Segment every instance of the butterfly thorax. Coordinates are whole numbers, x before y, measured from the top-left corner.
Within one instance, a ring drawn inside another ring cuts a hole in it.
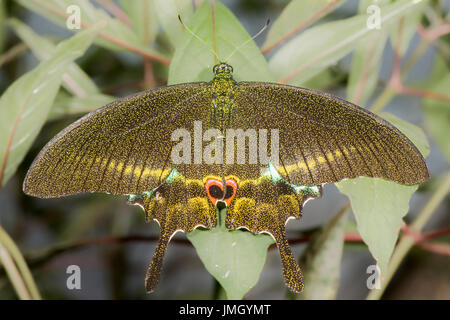
[[[210,82],[210,88],[212,96],[211,105],[211,119],[214,125],[218,127],[223,132],[229,124],[233,116],[234,94],[234,88],[235,82],[232,76],[233,69],[229,64],[221,63],[213,67],[213,71],[215,75],[214,79]]]

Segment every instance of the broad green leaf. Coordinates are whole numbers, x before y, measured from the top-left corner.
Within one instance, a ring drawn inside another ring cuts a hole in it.
[[[356,179],[348,179],[335,184],[341,192],[349,197],[359,232],[364,241],[368,246],[371,253],[377,262],[382,274],[386,271],[388,262],[392,253],[398,237],[399,230],[403,222],[403,218],[409,210],[409,202],[411,197],[418,187],[418,185],[410,186],[401,185],[393,182],[377,178],[360,177]],[[429,146],[425,135],[421,129],[388,113],[384,113],[380,115],[390,122],[406,135],[416,146],[423,155],[427,156],[429,152]]]
[[[224,289],[228,299],[242,299],[245,294],[256,284],[265,262],[266,258],[267,249],[274,241],[269,235],[263,234],[255,235],[247,231],[242,230],[230,231],[225,228],[225,208],[219,214],[220,221],[215,229],[207,230],[196,229],[186,235],[196,249],[197,253],[208,271],[221,285]]]
[[[54,55],[56,49],[54,44],[49,40],[38,35],[28,26],[17,19],[11,18],[8,23],[25,44],[29,47],[35,56],[41,61],[47,60]],[[70,63],[67,68],[67,72],[63,76],[63,87],[73,94],[80,97],[85,97],[90,95],[99,93],[99,90],[96,85],[84,71],[75,63]]]
[[[381,60],[387,37],[387,33],[385,29],[374,30],[374,32],[365,39],[361,40],[359,46],[353,51],[352,63],[347,86],[347,99],[357,104],[365,105],[368,99],[369,99],[377,85],[379,72],[381,64]],[[359,9],[360,14],[368,12],[368,7],[373,5],[374,1],[366,0],[360,2]],[[388,0],[377,2],[377,5],[385,5]]]
[[[169,71],[169,84],[197,81],[211,81],[213,76],[212,69],[217,62],[214,58],[214,54],[212,18],[214,18],[215,30],[215,35],[218,59],[226,62],[232,65],[234,70],[233,75],[237,81],[273,81],[266,62],[260,51],[254,42],[250,41],[242,47],[238,47],[251,38],[237,19],[228,9],[219,2],[215,2],[214,17],[211,16],[211,9],[209,1],[205,1],[202,6],[198,9],[190,25],[192,32],[202,39],[205,43],[199,40],[187,32],[176,49]],[[237,48],[239,49],[232,53]]]
[[[120,50],[129,49],[138,50],[163,59],[166,58],[140,41],[136,33],[130,28],[119,20],[111,17],[104,10],[97,8],[87,0],[77,0],[75,4],[70,0],[17,0],[20,4],[67,29],[66,23],[71,13],[67,13],[68,8],[74,5],[78,6],[80,9],[81,28],[86,28],[100,21],[107,21],[107,27],[101,33],[102,37],[95,38],[95,43],[112,50]]]
[[[450,162],[450,145],[449,141],[450,133],[450,106],[449,102],[442,101],[435,99],[424,98],[422,101],[422,105],[424,113],[426,127],[435,142]],[[430,91],[447,95],[449,94],[450,82],[450,71],[444,60],[440,57],[436,55],[433,71],[426,87]]]
[[[290,35],[300,27],[305,28],[312,22],[311,19],[317,20],[337,8],[346,1],[340,0],[292,0],[285,7],[278,18],[274,22],[269,31],[262,49],[264,51],[283,40],[286,36]]]
[[[150,45],[153,43],[156,37],[158,29],[157,15],[156,13],[157,11],[154,0],[135,0],[131,1],[127,0],[120,0],[120,4],[128,16],[134,29],[137,33],[138,37],[143,44]]]
[[[335,87],[341,82],[346,81],[347,77],[347,73],[341,71],[334,68],[327,68],[321,72],[311,78],[302,84],[306,88],[325,91]]]
[[[53,56],[49,59],[41,63],[35,68],[16,80],[5,92],[0,99],[0,186],[5,184],[14,173],[46,120],[50,109],[61,82],[61,78],[68,65],[83,54],[95,38],[96,34],[102,26],[98,24],[93,27],[62,42],[58,45]]]
[[[159,23],[161,24],[173,47],[177,47],[182,39],[184,38],[184,27],[180,22],[178,16],[179,14],[184,24],[189,25],[190,20],[194,13],[194,9],[191,1],[179,0],[154,0],[157,11],[156,11]]]
[[[421,18],[428,2],[427,0],[418,0],[416,5],[413,10],[410,10],[407,14],[403,15],[401,19],[395,24],[390,33],[390,39],[393,47],[398,49],[400,56],[403,56],[408,48],[410,42],[416,31],[417,27],[421,23]],[[401,36],[399,40],[399,31]]]
[[[48,117],[49,120],[53,120],[64,116],[71,115],[75,115],[87,113],[116,100],[117,98],[111,96],[98,93],[96,94],[91,94],[86,97],[81,97],[71,96],[61,91],[56,97]]]
[[[314,234],[300,260],[305,280],[305,291],[296,295],[292,294],[298,299],[307,300],[314,300],[335,299],[339,283],[341,262],[344,242],[344,234],[349,215],[347,211],[340,215],[335,217],[320,230]]]
[[[193,244],[206,268],[224,288],[229,299],[240,299],[255,285],[258,279],[266,258],[267,248],[274,240],[267,234],[255,235],[247,231],[229,231],[224,228],[224,223],[211,230],[196,230],[186,235]],[[190,24],[192,31],[205,41],[206,45],[187,32],[177,48],[170,67],[169,76],[169,83],[189,82],[202,80],[209,81],[213,78],[212,68],[214,64],[214,56],[212,52],[212,22],[210,2],[206,0],[197,11]],[[218,2],[214,2],[215,26],[218,56],[222,58],[230,54],[236,46],[240,45],[251,38],[228,9]],[[243,47],[228,61],[234,67],[234,74],[237,80],[271,80],[266,62],[259,50],[252,41]]]
[[[365,39],[378,30],[368,26],[369,16],[366,14],[361,14],[350,18],[322,24],[318,26],[310,28],[301,34],[295,37],[273,55],[269,63],[270,68],[277,78],[291,84],[301,84],[324,69],[334,64],[361,44],[360,40]],[[389,30],[394,22],[414,8],[417,4],[413,1],[407,0],[398,0],[387,6],[381,7],[380,16],[380,28]]]

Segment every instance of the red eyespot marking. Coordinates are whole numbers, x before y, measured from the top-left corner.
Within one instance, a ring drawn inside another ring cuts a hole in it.
[[[228,207],[235,196],[237,190],[237,184],[234,179],[230,179],[225,182],[226,189],[224,193],[223,183],[216,179],[210,179],[205,183],[205,187],[208,197],[215,206],[218,201],[224,201]]]

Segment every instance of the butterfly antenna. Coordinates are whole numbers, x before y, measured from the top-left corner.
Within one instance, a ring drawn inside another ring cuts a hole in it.
[[[225,61],[229,61],[229,60],[238,50],[246,45],[250,42],[252,41],[265,31],[270,23],[270,19],[268,19],[266,23],[256,34],[246,41],[234,49],[230,55],[229,55]]]
[[[188,27],[184,23],[182,20],[180,15],[178,15],[179,20],[181,24],[182,24],[185,29],[186,30],[193,36],[202,43],[208,48],[210,52],[212,52],[215,57],[218,60],[216,61],[220,61],[220,60],[217,55],[215,51],[210,48],[210,45],[202,39],[196,34]]]

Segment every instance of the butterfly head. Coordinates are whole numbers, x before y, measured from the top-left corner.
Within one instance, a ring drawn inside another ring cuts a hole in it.
[[[214,73],[216,77],[220,77],[231,78],[232,76],[233,71],[233,67],[231,65],[221,62],[213,67],[213,73]]]

